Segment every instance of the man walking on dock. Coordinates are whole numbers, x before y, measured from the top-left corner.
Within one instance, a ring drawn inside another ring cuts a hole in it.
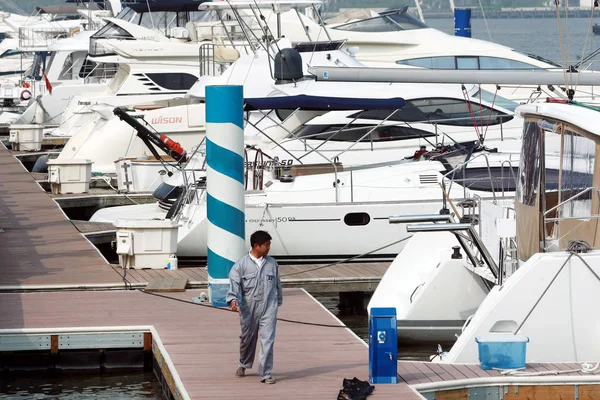
[[[258,370],[261,382],[271,384],[276,382],[272,376],[273,362],[273,348],[275,336],[278,307],[282,305],[282,287],[279,275],[279,268],[275,259],[267,255],[270,249],[271,237],[267,232],[259,230],[250,235],[251,251],[235,263],[229,274],[230,287],[226,299],[227,303],[233,311],[239,311],[241,323],[240,348],[240,356],[239,367],[236,372],[236,377],[244,377],[246,369],[252,368],[255,356],[257,341],[260,334],[260,348]]]

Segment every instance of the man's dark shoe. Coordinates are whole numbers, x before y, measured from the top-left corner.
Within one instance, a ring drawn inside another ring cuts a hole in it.
[[[245,368],[243,367],[239,367],[236,371],[235,375],[239,378],[245,376]]]
[[[275,384],[276,382],[276,380],[274,378],[270,377],[262,379],[261,380],[262,383],[271,384]]]

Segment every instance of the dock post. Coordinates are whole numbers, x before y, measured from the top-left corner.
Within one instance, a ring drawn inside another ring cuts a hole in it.
[[[234,263],[248,251],[245,242],[245,209],[244,166],[243,109],[243,87],[238,85],[226,85],[222,86],[207,86],[206,91],[206,149],[207,171],[207,251],[209,298],[213,306],[218,307],[226,306],[226,296],[229,286],[228,275]]]

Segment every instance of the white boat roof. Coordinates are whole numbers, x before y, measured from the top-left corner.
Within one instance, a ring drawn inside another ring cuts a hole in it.
[[[523,117],[532,116],[540,116],[546,118],[563,121],[570,124],[578,127],[594,135],[600,136],[600,111],[575,104],[553,103],[535,103],[531,104],[525,104],[518,107],[515,112]]]
[[[70,37],[57,40],[48,45],[48,51],[78,51],[83,50],[87,51],[89,48],[89,38],[97,31],[93,30],[85,30],[80,32],[79,32]]]

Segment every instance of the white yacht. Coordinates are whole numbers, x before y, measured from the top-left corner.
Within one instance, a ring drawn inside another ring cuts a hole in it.
[[[14,39],[14,44],[19,45],[13,50],[20,57],[29,57],[24,60],[32,60],[26,69],[12,80],[18,84],[10,95],[4,90],[0,96],[0,102],[9,102],[16,106],[28,107],[18,119],[19,123],[28,124],[37,120],[44,121],[48,124],[57,124],[60,118],[61,105],[65,97],[73,95],[73,90],[65,92],[64,88],[54,91],[59,86],[70,83],[80,90],[84,82],[88,84],[87,90],[93,91],[98,83],[111,77],[114,71],[106,71],[95,66],[86,59],[90,36],[102,23],[101,18],[111,16],[111,11],[98,9],[96,3],[90,2],[88,8],[81,8],[74,4],[41,9],[46,12],[69,13],[64,15],[71,18],[61,19],[53,18],[49,20],[42,19],[33,24],[27,24],[18,28],[18,39]],[[46,94],[54,95],[50,100],[42,97]],[[38,100],[29,105],[31,99]]]
[[[108,84],[93,92],[84,92],[80,90],[74,95],[70,90],[68,101],[53,105],[61,114],[60,126],[52,132],[54,136],[71,136],[83,130],[98,129],[98,124],[102,124],[106,114],[98,114],[94,111],[102,107],[141,104],[183,96],[202,75],[199,59],[199,55],[203,45],[211,43],[189,41],[189,37],[184,25],[195,19],[199,19],[203,13],[197,10],[198,2],[174,3],[152,3],[149,10],[146,3],[132,4],[128,6],[115,18],[107,18],[105,26],[90,37],[88,60],[99,65],[109,65],[117,71]]]
[[[516,103],[491,94],[470,84],[463,91],[459,85],[369,84],[362,83],[344,84],[315,81],[306,75],[307,64],[357,66],[357,60],[338,50],[296,52],[293,48],[287,50],[298,56],[294,81],[273,79],[269,72],[273,67],[266,52],[242,56],[218,78],[207,80],[203,79],[189,91],[187,101],[171,101],[165,106],[144,107],[138,112],[152,128],[170,137],[189,149],[201,142],[204,135],[204,85],[224,82],[243,85],[248,107],[248,115],[245,132],[247,145],[255,148],[248,151],[249,160],[256,157],[255,150],[259,149],[267,159],[277,159],[287,164],[320,163],[327,159],[337,159],[345,165],[358,165],[397,160],[411,156],[423,146],[429,148],[467,141],[478,140],[503,151],[519,152],[521,129],[521,122],[513,114]],[[149,153],[132,128],[113,117],[94,124],[94,128],[80,129],[58,157],[93,160],[93,172],[115,173],[115,161],[121,158],[135,158]],[[351,106],[353,99],[385,99],[391,97],[403,98],[391,109],[360,110]],[[298,112],[294,111],[302,96],[324,98],[344,104],[334,104],[318,109],[311,105]],[[112,116],[110,107],[103,107],[105,118]],[[104,143],[112,143],[100,153],[97,149]],[[278,49],[286,49],[284,40],[278,44]],[[337,107],[339,111],[329,111]]]
[[[594,303],[590,295],[600,283],[596,233],[600,195],[595,183],[598,178],[595,161],[600,141],[596,126],[600,109],[589,104],[552,102],[520,106],[517,111],[524,119],[524,134],[514,206],[497,202],[479,201],[479,230],[471,235],[472,243],[464,241],[465,232],[472,232],[470,227],[455,223],[434,225],[424,224],[405,227],[408,232],[416,232],[387,271],[372,298],[369,307],[395,306],[398,312],[398,334],[401,341],[414,340],[450,343],[455,333],[459,338],[450,351],[437,356],[435,361],[455,363],[474,363],[478,361],[477,337],[487,341],[510,341],[510,335],[528,336],[527,362],[569,362],[594,360],[599,354],[589,344],[597,320],[586,305]],[[544,195],[539,195],[539,187],[545,187]]]
[[[518,111],[524,118],[524,142],[529,145],[523,147],[515,207],[516,213],[517,257],[520,261],[519,268],[501,284],[494,287],[476,311],[452,348],[435,360],[446,363],[475,363],[479,357],[476,339],[485,337],[487,341],[507,341],[506,337],[524,336],[528,338],[526,353],[526,363],[563,363],[599,360],[600,350],[596,344],[596,335],[599,319],[593,308],[600,289],[600,253],[598,249],[598,236],[599,172],[596,161],[600,149],[599,108],[581,103],[564,104],[552,102],[518,107]],[[546,137],[559,137],[563,144],[559,160],[547,160],[545,148]],[[485,359],[489,364],[497,361]]]
[[[295,43],[319,40],[343,41],[342,49],[350,53],[365,66],[378,67],[423,68],[450,70],[532,70],[561,71],[567,67],[533,54],[522,54],[512,48],[483,40],[454,36],[432,28],[408,13],[408,6],[372,14],[371,17],[321,24],[319,20],[304,14],[298,14],[302,19],[302,24],[298,23],[297,15],[291,11],[276,14],[259,2],[247,2],[246,8],[261,9],[271,33],[280,33]],[[535,85],[503,86],[497,93],[502,96],[520,102],[525,102],[540,95],[552,93],[551,89]],[[578,91],[580,99],[594,99],[594,87],[580,87]],[[202,4],[201,8],[212,9],[227,9],[229,5],[216,2]],[[497,86],[485,85],[485,89],[494,93]],[[239,9],[243,8],[245,2],[240,2]],[[584,64],[577,69],[587,69]],[[556,89],[566,93],[566,88]]]
[[[389,216],[396,214],[436,214],[443,206],[440,184],[443,178],[444,161],[407,161],[401,164],[355,168],[337,164],[310,165],[294,167],[288,174],[277,168],[260,176],[261,184],[259,189],[247,191],[245,214],[247,239],[256,229],[266,229],[275,238],[270,252],[283,262],[314,261],[358,257],[374,259],[391,259],[402,249],[408,236],[403,225],[393,225],[388,222]],[[176,219],[179,223],[177,256],[183,259],[203,260],[206,256],[206,207],[205,176],[197,159],[186,167],[186,180],[179,173],[170,178],[163,176],[164,182],[153,192],[158,203],[141,205],[105,208],[96,212],[90,220],[97,222],[114,222],[118,219]],[[446,191],[449,197],[461,197],[471,191],[456,183]],[[475,191],[482,196],[490,199],[501,194],[488,191]],[[252,190],[252,176],[247,182]]]

